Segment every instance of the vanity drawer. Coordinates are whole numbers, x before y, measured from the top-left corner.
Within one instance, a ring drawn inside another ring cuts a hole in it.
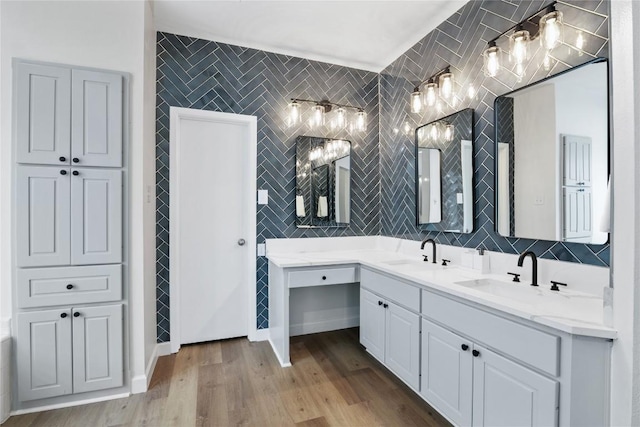
[[[355,266],[346,266],[344,267],[296,270],[288,273],[288,280],[289,288],[316,286],[352,283],[358,282],[357,269]]]
[[[22,269],[17,271],[17,300],[19,308],[25,308],[114,301],[120,300],[122,296],[122,265],[112,265]]]
[[[362,268],[361,271],[361,286],[372,291],[389,300],[404,306],[416,312],[420,312],[420,289],[388,276]]]
[[[453,330],[466,335],[470,338],[550,374],[554,376],[559,376],[559,352],[560,338],[556,336],[531,328],[472,307],[445,297],[423,290],[422,295],[422,314]]]

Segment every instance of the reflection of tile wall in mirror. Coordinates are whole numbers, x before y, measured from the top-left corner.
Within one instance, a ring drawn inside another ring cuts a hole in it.
[[[296,140],[296,226],[300,228],[335,227],[347,227],[350,221],[351,165],[351,142],[344,140],[305,136],[299,136]],[[301,205],[305,209],[298,209],[297,205]]]
[[[468,233],[473,232],[473,109],[466,109],[419,127],[416,131],[416,210],[417,224],[428,230]],[[434,163],[437,155],[438,166]],[[463,173],[463,167],[467,169]]]
[[[602,244],[608,241],[608,233],[600,230],[599,225],[609,208],[607,201],[609,127],[608,120],[608,61],[599,59],[499,97],[495,100],[496,138],[498,143],[496,149],[496,229],[503,236],[579,243]]]

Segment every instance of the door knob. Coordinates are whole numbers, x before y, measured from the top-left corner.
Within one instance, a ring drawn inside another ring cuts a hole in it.
[[[237,242],[239,246],[241,246],[245,245],[246,242],[244,238],[243,240],[242,238],[237,241],[239,242]]]

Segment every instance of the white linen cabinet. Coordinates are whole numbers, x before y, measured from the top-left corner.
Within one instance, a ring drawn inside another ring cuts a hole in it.
[[[15,241],[14,328],[16,332],[17,410],[27,401],[42,400],[42,405],[63,403],[60,397],[120,387],[124,384],[123,310],[125,306],[123,287],[123,202],[124,198],[123,127],[123,101],[127,78],[123,73],[14,60],[14,140],[16,166],[14,176],[15,198]]]

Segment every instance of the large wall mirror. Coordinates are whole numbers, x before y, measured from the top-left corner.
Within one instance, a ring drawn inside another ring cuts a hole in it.
[[[306,136],[299,136],[296,140],[296,225],[300,228],[325,227],[345,227],[349,225],[351,208],[350,201],[351,169],[351,146],[350,141]]]
[[[418,225],[429,225],[429,229],[448,232],[471,233],[474,227],[473,200],[473,109],[465,109],[416,129],[416,213]]]
[[[497,98],[495,104],[496,152],[495,156],[496,188],[496,230],[503,236],[579,243],[602,244],[608,241],[607,224],[609,207],[607,191],[609,171],[608,64],[606,59],[597,59],[588,63]]]

